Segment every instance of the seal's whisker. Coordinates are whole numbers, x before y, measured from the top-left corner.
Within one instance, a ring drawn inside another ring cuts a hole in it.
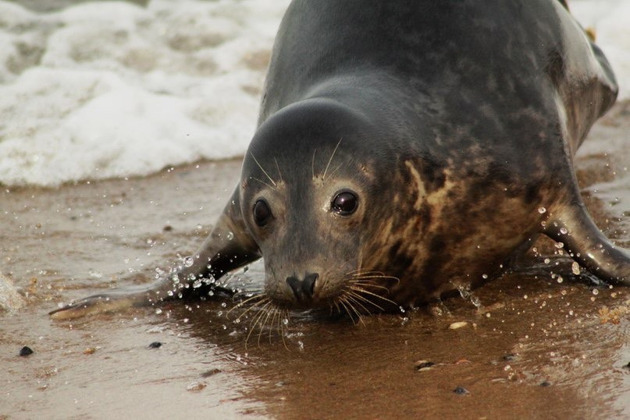
[[[250,152],[250,155],[266,177],[267,177],[274,187],[278,187],[276,183],[271,177],[268,173],[262,166],[256,158],[253,153]]]
[[[363,290],[352,289],[347,292],[347,293],[352,296],[356,299],[364,302],[373,306],[377,308],[381,311],[384,312],[384,308],[362,295]],[[369,314],[372,311],[368,311]]]
[[[267,325],[270,325],[268,323],[270,316],[274,313],[276,309],[275,305],[273,305],[273,302],[269,302],[271,303],[271,307],[268,307],[266,311],[266,315],[261,325],[260,326],[258,337],[258,344],[260,347],[260,342],[264,329]]]
[[[340,138],[340,139],[333,151],[325,169],[322,176],[322,180],[325,180],[326,176],[326,175],[334,157],[343,139],[344,138]]]
[[[350,285],[349,287],[353,290],[361,293],[367,295],[372,296],[385,302],[398,306],[397,303],[392,300],[385,297],[376,293],[371,292],[362,288],[356,286]]]
[[[354,319],[352,315],[353,313],[357,316],[357,320],[361,323],[364,324],[364,322],[360,313],[354,306],[351,301],[348,300],[348,296],[345,294],[341,297],[340,302],[344,308],[355,324]]]
[[[342,163],[340,164],[332,171],[331,172],[329,176],[330,176],[331,179],[334,175],[335,175],[337,171],[343,167],[345,165]]]
[[[268,330],[268,335],[269,343],[273,342],[272,341],[273,336],[274,328],[273,328],[276,323],[276,320],[279,316],[280,312],[281,312],[279,308],[275,307],[274,307],[272,311],[272,314]]]
[[[365,271],[361,269],[355,269],[357,270],[352,270],[346,273],[347,276],[357,277],[370,276],[376,276],[391,277],[380,271]]]
[[[261,308],[260,306],[259,312],[255,315],[250,324],[250,330],[247,336],[245,341],[247,347],[247,344],[253,332],[259,324],[262,318],[265,314],[268,308],[273,302],[269,299]]]
[[[260,183],[274,190],[276,189],[275,187],[264,181],[254,177],[251,177],[251,179]]]
[[[398,283],[400,282],[400,279],[394,276],[390,276],[378,271],[365,271],[365,272],[358,270],[353,270],[345,275],[353,279],[361,280],[364,279],[375,279],[392,280]]]
[[[312,159],[312,178],[314,179],[316,178],[315,173],[315,158],[317,149],[314,149]]]
[[[343,312],[342,311],[339,306],[338,298],[335,298],[332,302],[331,306],[330,304],[331,316],[333,313],[333,309],[334,309],[339,313]]]
[[[282,175],[277,159],[274,156],[274,161],[277,169],[280,181],[280,182],[284,182]]]
[[[267,297],[266,299],[256,302],[249,307],[235,319],[240,322],[244,317],[252,311],[258,308],[261,308],[262,306],[270,301]],[[227,313],[228,317],[230,312],[236,308],[234,308]]]
[[[355,281],[351,279],[346,281],[347,282],[358,287],[364,287],[368,288],[379,289],[384,291],[389,292],[390,289],[385,286],[366,280]]]
[[[361,280],[371,280],[375,279],[386,280],[390,280],[398,282],[401,280],[398,278],[393,276],[381,275],[363,275],[359,276],[353,276],[349,278],[360,281]]]
[[[363,303],[363,302],[372,303],[367,299],[352,291],[347,291],[346,294],[348,300],[352,302],[362,309],[367,315],[371,314],[372,311],[369,310]]]
[[[259,305],[266,300],[270,299],[264,295],[254,295],[244,300],[239,302],[226,313],[226,316],[230,317],[229,316],[234,310],[239,309],[253,301],[254,302],[251,307],[246,310],[243,314],[239,315],[238,319],[252,309]]]

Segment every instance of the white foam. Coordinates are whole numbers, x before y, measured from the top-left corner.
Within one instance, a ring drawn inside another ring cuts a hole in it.
[[[155,0],[145,8],[122,2],[82,3],[54,13],[36,14],[12,3],[0,2],[0,116],[0,182],[9,185],[33,184],[51,186],[77,180],[149,174],[167,166],[203,159],[219,159],[242,155],[255,129],[260,91],[274,34],[289,0],[181,1]]]
[[[243,155],[254,131],[267,59],[279,21],[290,0],[179,0],[153,0],[145,7],[123,2],[81,3],[53,13],[35,13],[13,3],[0,0],[0,172],[0,182],[10,186],[30,184],[52,186],[71,181],[150,174],[169,165],[177,165],[201,159],[219,159]],[[576,15],[588,26],[596,27],[599,40],[617,73],[624,98],[630,82],[630,5],[623,0],[574,0],[571,4]]]
[[[574,0],[569,2],[571,12],[585,28],[595,29],[597,45],[601,47],[609,61],[616,75],[620,87],[619,100],[625,100],[630,99],[630,2],[626,0]]]

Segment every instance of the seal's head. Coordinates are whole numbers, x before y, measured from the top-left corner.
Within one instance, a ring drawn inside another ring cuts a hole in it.
[[[383,302],[383,275],[365,271],[362,252],[369,215],[369,210],[379,182],[369,157],[357,155],[357,150],[364,150],[367,139],[374,137],[377,130],[364,118],[343,105],[330,100],[313,99],[293,105],[277,113],[260,126],[251,144],[244,161],[240,188],[241,213],[265,260],[265,294],[279,306],[298,308],[336,307],[340,309],[349,306],[366,310],[375,310],[374,303],[367,302],[366,294]],[[356,147],[360,141],[364,147]]]

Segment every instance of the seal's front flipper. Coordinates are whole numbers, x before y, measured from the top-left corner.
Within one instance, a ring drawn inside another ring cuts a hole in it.
[[[604,236],[591,219],[582,201],[567,206],[557,215],[555,219],[549,222],[544,233],[553,239],[564,244],[571,257],[593,274],[609,283],[630,286],[630,252],[611,243],[609,239]]]
[[[212,232],[198,251],[169,273],[160,278],[152,284],[119,289],[114,291],[85,298],[50,313],[51,317],[58,320],[79,318],[91,314],[120,311],[128,308],[145,306],[190,295],[200,290],[211,290],[229,293],[229,291],[214,284],[214,281],[230,271],[261,258],[259,248],[251,237],[245,224],[240,209],[238,187],[216,224]]]

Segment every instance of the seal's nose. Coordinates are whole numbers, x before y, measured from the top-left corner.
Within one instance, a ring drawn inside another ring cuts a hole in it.
[[[315,287],[316,281],[319,276],[316,272],[312,274],[307,274],[302,281],[296,277],[291,276],[286,279],[287,284],[289,285],[293,292],[298,302],[302,302],[310,300],[313,298]]]

